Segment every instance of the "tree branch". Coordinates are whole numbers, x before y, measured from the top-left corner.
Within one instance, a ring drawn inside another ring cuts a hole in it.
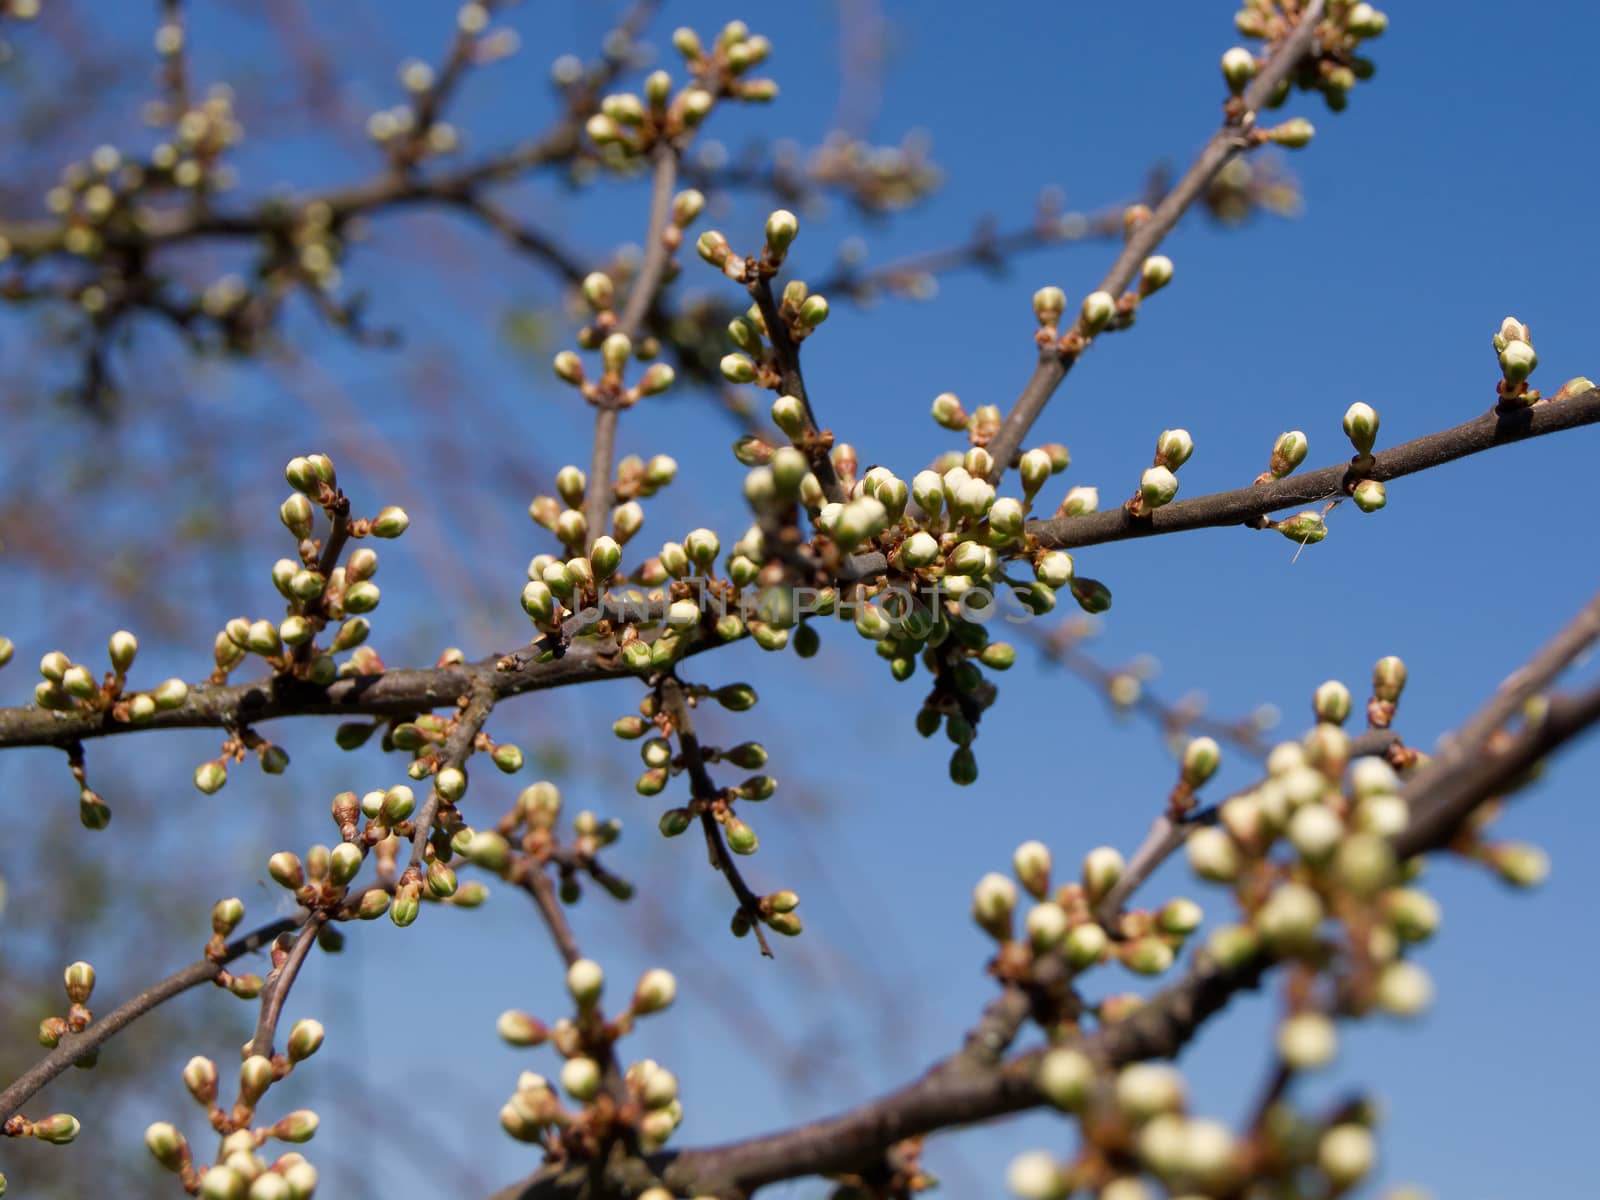
[[[1305,8],[1298,23],[1242,94],[1242,115],[1230,115],[1186,173],[1156,207],[1149,219],[1135,229],[1098,289],[1117,297],[1129,286],[1144,262],[1227,163],[1247,148],[1250,124],[1246,119],[1262,109],[1279,85],[1288,80],[1315,43],[1316,27],[1323,18],[1323,0],[1313,0]],[[1069,370],[1072,362],[1051,346],[1042,348],[1036,370],[987,448],[995,460],[989,480],[996,483],[1010,465],[1027,434]]]

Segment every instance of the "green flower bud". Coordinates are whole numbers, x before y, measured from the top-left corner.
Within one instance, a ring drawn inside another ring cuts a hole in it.
[[[1051,1104],[1064,1111],[1080,1111],[1086,1104],[1094,1086],[1096,1077],[1094,1066],[1087,1056],[1076,1050],[1065,1048],[1055,1048],[1047,1052],[1040,1061],[1035,1074],[1035,1083],[1039,1090]]]
[[[640,775],[635,784],[636,791],[641,795],[648,796],[656,795],[663,791],[670,775],[664,768],[651,768]]]
[[[1379,1007],[1393,1015],[1407,1017],[1418,1015],[1430,1006],[1433,996],[1432,981],[1424,969],[1408,961],[1395,961],[1384,966],[1378,976],[1375,995]]]
[[[346,886],[359,873],[364,857],[360,847],[351,843],[341,842],[330,851],[328,870],[328,877],[335,886]]]
[[[753,688],[742,682],[725,686],[713,692],[712,696],[726,709],[736,712],[746,711],[755,705],[758,698]]]
[[[66,672],[72,665],[69,658],[63,653],[59,651],[51,651],[41,658],[39,669],[41,675],[45,680],[59,684],[63,681]]]
[[[979,926],[997,940],[1006,942],[1011,936],[1012,915],[1018,902],[1015,885],[1003,875],[992,872],[982,877],[974,889],[972,900],[972,914]]]
[[[695,220],[703,212],[706,202],[703,193],[694,189],[687,189],[675,195],[672,205],[672,222],[680,228],[685,228]],[[659,77],[664,79],[670,87],[670,78],[665,72],[659,71],[652,74],[646,81],[647,93],[651,88],[651,83]]]
[[[595,578],[600,581],[608,579],[615,571],[621,560],[621,547],[614,539],[603,534],[596,538],[590,550],[589,559]]]
[[[1008,670],[1016,661],[1016,652],[1014,647],[1006,643],[992,643],[979,653],[979,660],[986,666],[993,670]]]
[[[1243,868],[1243,863],[1237,846],[1227,831],[1214,827],[1203,827],[1194,830],[1186,841],[1186,853],[1190,866],[1200,877],[1218,882],[1230,882],[1237,879]]]
[[[529,1047],[543,1044],[549,1036],[546,1027],[533,1016],[518,1010],[507,1010],[498,1017],[496,1024],[496,1031],[499,1037],[512,1046]]]
[[[1231,92],[1236,95],[1241,93],[1250,80],[1254,78],[1258,70],[1258,65],[1254,56],[1246,48],[1234,47],[1225,52],[1221,60],[1222,72]]]
[[[592,1007],[598,1000],[604,983],[604,974],[599,964],[589,959],[580,959],[569,966],[566,978],[569,993],[580,1008],[585,1009]]]
[[[671,1005],[676,995],[676,981],[671,972],[657,967],[644,973],[636,986],[632,1003],[633,1011],[639,1015],[645,1015],[663,1010]]]
[[[1123,964],[1130,970],[1138,974],[1150,976],[1161,974],[1170,968],[1174,960],[1174,952],[1168,944],[1156,938],[1147,937],[1138,939],[1126,945],[1122,955]]]
[[[303,1109],[291,1112],[274,1124],[270,1130],[270,1136],[278,1140],[298,1144],[309,1141],[314,1135],[319,1124],[319,1118],[314,1111]]]
[[[1022,1154],[1013,1159],[1006,1173],[1006,1187],[1021,1200],[1063,1200],[1072,1190],[1070,1178],[1050,1154],[1042,1150]]]
[[[1336,680],[1330,680],[1319,686],[1314,697],[1314,711],[1318,721],[1341,725],[1348,718],[1352,703],[1350,691],[1343,683]]]
[[[1407,677],[1407,670],[1403,660],[1395,656],[1388,656],[1379,660],[1375,665],[1373,673],[1373,694],[1378,700],[1393,704],[1398,701],[1405,685]]]
[[[495,872],[503,870],[509,864],[510,848],[505,837],[496,832],[488,830],[480,830],[473,833],[465,848],[465,856],[476,865]]]
[[[392,539],[401,536],[409,526],[409,516],[402,507],[391,505],[382,508],[372,522],[370,532],[372,536],[385,539]]]
[[[1540,885],[1548,875],[1550,868],[1548,856],[1539,847],[1524,843],[1509,843],[1491,848],[1489,861],[1504,881],[1518,888],[1529,888]]]
[[[1102,613],[1110,609],[1112,602],[1112,596],[1109,588],[1100,581],[1086,578],[1074,578],[1070,585],[1073,597],[1083,611],[1092,614]]]
[[[774,212],[768,217],[765,228],[767,248],[770,255],[780,261],[788,248],[797,236],[799,231],[798,220],[792,212],[780,209]]]
[[[739,818],[729,816],[725,824],[725,831],[728,848],[739,855],[747,855],[755,853],[759,844],[758,839],[753,829]]]
[[[1371,4],[1362,2],[1351,6],[1345,16],[1345,28],[1352,35],[1359,38],[1371,38],[1379,36],[1387,29],[1388,21],[1386,14],[1374,8]]]
[[[1117,1106],[1125,1116],[1134,1121],[1144,1121],[1162,1114],[1181,1110],[1184,1102],[1184,1082],[1176,1070],[1166,1065],[1140,1062],[1127,1066],[1120,1071],[1114,1084],[1114,1095]]]
[[[1362,402],[1357,402],[1349,407],[1343,419],[1343,427],[1352,444],[1360,455],[1370,454],[1373,448],[1379,426],[1379,416],[1372,407]]]
[[[1054,286],[1047,286],[1035,292],[1033,298],[1033,307],[1039,326],[1051,326],[1057,324],[1066,308],[1067,298],[1063,290]]]
[[[900,564],[906,569],[918,569],[930,565],[939,555],[939,547],[937,539],[925,532],[919,530],[901,544],[898,554]]]
[[[73,664],[63,674],[61,687],[69,695],[78,699],[89,699],[99,694],[99,687],[91,673],[81,665]]]
[[[346,589],[343,599],[343,606],[346,612],[352,614],[363,614],[376,609],[380,599],[380,589],[370,581],[363,580],[349,585]]]
[[[1268,525],[1290,540],[1302,545],[1320,543],[1326,536],[1327,531],[1322,514],[1314,510],[1306,510],[1280,521],[1272,522]]]
[[[1352,492],[1352,497],[1356,505],[1362,512],[1371,513],[1383,508],[1386,504],[1386,487],[1382,482],[1371,479],[1365,479],[1356,484]]]
[[[1285,478],[1306,459],[1309,444],[1304,432],[1296,430],[1280,434],[1274,445],[1269,466],[1269,474],[1274,478]]]
[[[1044,450],[1036,448],[1025,451],[1019,458],[1019,471],[1026,497],[1031,500],[1053,473],[1052,463],[1049,454]]]
[[[689,810],[684,808],[673,808],[663,813],[657,826],[664,837],[675,837],[687,831],[693,822],[693,817]]]
[[[1175,472],[1192,456],[1194,448],[1193,439],[1186,429],[1163,430],[1158,438],[1157,449],[1157,459],[1159,464]]]
[[[114,670],[120,674],[125,674],[132,664],[138,651],[138,641],[134,634],[124,630],[115,632],[109,640],[108,646],[109,656]]]
[[[1197,903],[1184,897],[1178,897],[1169,901],[1156,914],[1156,926],[1164,933],[1180,937],[1186,937],[1198,930],[1203,920],[1203,911]]]
[[[625,333],[617,332],[607,336],[601,345],[602,364],[607,372],[613,374],[621,374],[633,349],[632,341]]]
[[[0,667],[4,666],[10,662],[13,656],[15,648],[14,644],[10,638],[0,636]]]
[[[723,376],[727,381],[737,384],[748,384],[756,379],[756,369],[754,363],[743,354],[730,354],[723,357],[720,362],[720,369]]]
[[[829,313],[829,304],[824,296],[817,294],[812,294],[806,298],[800,307],[798,315],[801,322],[807,329],[815,329],[827,320]]]
[[[707,230],[700,235],[696,243],[696,250],[704,260],[719,268],[727,262],[732,252],[724,235],[714,230]]]
[[[1141,496],[1144,506],[1148,509],[1158,508],[1168,503],[1176,496],[1179,485],[1176,477],[1171,470],[1162,466],[1152,466],[1143,472],[1140,483]]]
[[[1371,1132],[1363,1126],[1350,1123],[1335,1126],[1322,1136],[1317,1149],[1317,1164],[1334,1185],[1342,1190],[1358,1182],[1372,1170],[1376,1157],[1375,1143]]]
[[[599,1091],[601,1079],[601,1073],[598,1064],[591,1058],[579,1056],[567,1060],[560,1073],[560,1080],[563,1087],[574,1099],[586,1103],[595,1098]]]
[[[226,767],[219,761],[214,760],[202,764],[195,770],[193,780],[197,789],[208,795],[213,794],[224,786],[227,780]]]
[[[1026,917],[1025,926],[1030,944],[1036,953],[1045,953],[1060,945],[1069,930],[1069,919],[1065,910],[1053,902],[1044,902],[1033,907]]]
[[[280,851],[271,856],[268,863],[269,873],[274,880],[286,889],[295,890],[303,886],[305,879],[302,863],[298,856],[289,851]]]
[[[683,548],[689,559],[702,570],[710,567],[720,550],[720,542],[716,534],[709,529],[699,528],[690,532],[684,539]]]
[[[1086,296],[1081,307],[1081,323],[1085,331],[1091,335],[1100,332],[1110,323],[1116,314],[1116,300],[1106,291],[1095,291]]]
[[[171,1123],[157,1122],[150,1125],[145,1132],[145,1143],[151,1154],[166,1169],[177,1172],[189,1161],[190,1155],[187,1143],[183,1136]]]
[[[991,532],[997,536],[1007,541],[1013,540],[1021,534],[1025,516],[1021,503],[1013,498],[1006,497],[995,500],[988,510],[988,515]]]
[[[1182,760],[1182,779],[1191,788],[1199,788],[1214,775],[1220,764],[1220,748],[1215,739],[1203,736],[1190,740],[1185,749]]]
[[[318,1021],[307,1018],[296,1022],[291,1029],[287,1043],[287,1053],[291,1062],[300,1062],[315,1054],[324,1041],[325,1033],[323,1025]]]
[[[603,311],[613,308],[615,296],[613,283],[609,276],[602,272],[596,271],[586,276],[581,283],[581,289],[585,299],[594,310]],[[607,115],[620,120],[617,113],[608,111]],[[606,102],[621,99],[618,97],[607,97]]]
[[[1313,943],[1324,914],[1321,900],[1314,891],[1302,884],[1290,882],[1281,885],[1273,891],[1256,915],[1256,927],[1265,941],[1275,949],[1285,953],[1303,950]]]
[[[955,394],[946,392],[936,396],[932,404],[932,416],[936,423],[945,428],[965,432],[969,419],[968,415]]]
[[[1285,1065],[1297,1071],[1316,1069],[1332,1061],[1337,1051],[1337,1034],[1333,1023],[1326,1015],[1316,1012],[1304,1012],[1288,1018],[1279,1025],[1276,1036],[1276,1045],[1279,1056]]]
[[[1109,937],[1098,923],[1088,922],[1073,927],[1066,937],[1063,948],[1068,963],[1075,971],[1081,971],[1103,960],[1109,947]]]
[[[1089,514],[1098,510],[1098,489],[1093,487],[1075,487],[1069,490],[1057,512],[1057,516],[1072,516]]]
[[[401,784],[380,792],[368,792],[367,797],[377,798],[377,811],[366,813],[370,817],[381,816],[384,824],[392,826],[398,824],[411,815],[415,807],[415,794],[409,786]],[[364,810],[369,806],[364,801],[362,806]]]

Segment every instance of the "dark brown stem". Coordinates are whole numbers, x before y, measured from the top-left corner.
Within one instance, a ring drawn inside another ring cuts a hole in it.
[[[581,958],[582,954],[569,925],[549,877],[544,873],[542,864],[530,862],[528,872],[522,885],[535,902],[563,960],[569,967]]]
[[[722,835],[722,829],[708,806],[718,797],[719,791],[707,768],[692,722],[686,697],[679,681],[669,676],[660,685],[665,709],[677,734],[685,765],[689,773],[693,797],[707,804],[700,816],[712,865],[725,877],[754,933],[764,957],[773,957],[762,927],[760,899],[746,883]]]
[[[1193,202],[1201,196],[1226,164],[1251,145],[1248,135],[1250,122],[1231,115],[1186,173],[1156,207],[1150,218],[1135,229],[1097,289],[1118,297],[1130,285],[1146,259],[1174,227]],[[1050,345],[1042,349],[1037,368],[988,447],[995,460],[989,481],[997,482],[1021,447],[1023,440],[1069,370],[1072,362]],[[1323,0],[1313,0],[1304,8],[1297,26],[1277,48],[1242,95],[1243,113],[1252,116],[1262,109],[1279,85],[1288,79],[1315,44],[1316,27],[1323,17]]]
[[[1366,478],[1387,481],[1424,471],[1489,449],[1600,422],[1600,388],[1513,412],[1494,410],[1452,428],[1418,438],[1375,455],[1369,468],[1359,473],[1349,460],[1306,473],[1230,491],[1173,502],[1136,519],[1121,508],[1082,515],[1030,522],[1026,529],[1043,547],[1065,549],[1209,527],[1256,523],[1284,508],[1344,498],[1357,481]]]
[[[780,372],[782,395],[793,395],[801,403],[804,425],[803,434],[812,468],[827,500],[831,502],[844,502],[846,496],[826,447],[817,440],[819,430],[801,371],[799,349],[773,295],[769,278],[759,275],[749,286],[749,291],[759,310]]]

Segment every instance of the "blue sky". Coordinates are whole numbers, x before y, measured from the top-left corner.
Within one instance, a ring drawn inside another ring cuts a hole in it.
[[[575,913],[576,932],[622,992],[643,966],[671,966],[686,984],[685,1002],[623,1046],[679,1073],[687,1116],[677,1144],[724,1140],[829,1112],[902,1081],[954,1047],[988,995],[985,940],[966,917],[970,885],[1030,836],[1047,841],[1066,871],[1094,844],[1134,845],[1160,806],[1173,770],[1149,727],[1112,718],[1085,687],[1024,653],[981,731],[977,787],[951,786],[942,749],[914,733],[919,685],[896,686],[870,649],[845,630],[810,664],[745,648],[696,661],[689,673],[714,684],[748,676],[766,697],[753,713],[710,719],[712,736],[766,740],[783,790],[753,817],[764,842],[747,869],[759,888],[796,886],[809,933],[768,964],[726,934],[727,900],[697,848],[654,835],[658,804],[632,795],[635,758],[605,727],[639,698],[631,683],[523,699],[494,717],[497,737],[566,747],[569,804],[625,819],[616,861],[647,897],[632,913],[590,896]],[[1544,387],[1595,370],[1594,224],[1581,197],[1593,174],[1576,132],[1592,123],[1592,13],[1576,3],[1541,7],[1537,21],[1471,2],[1439,16],[1398,10],[1345,114],[1299,97],[1284,111],[1314,120],[1317,140],[1289,162],[1306,195],[1303,216],[1225,230],[1192,218],[1168,242],[1176,282],[1077,366],[1034,433],[1071,446],[1070,483],[1131,492],[1162,428],[1188,427],[1199,448],[1181,475],[1184,496],[1248,483],[1282,429],[1306,429],[1314,465],[1347,455],[1338,420],[1355,399],[1380,411],[1382,447],[1471,418],[1493,404],[1492,333],[1508,312],[1531,324]],[[1113,662],[1154,654],[1164,695],[1202,688],[1219,714],[1275,704],[1298,733],[1316,683],[1337,676],[1360,692],[1376,657],[1401,653],[1412,675],[1396,727],[1422,748],[1458,721],[1593,591],[1592,430],[1488,454],[1393,486],[1381,514],[1336,510],[1327,541],[1297,556],[1283,539],[1226,529],[1082,551],[1077,563],[1116,594],[1095,650]],[[483,654],[526,636],[515,598],[527,556],[546,547],[522,515],[530,494],[476,494],[468,513],[431,438],[451,412],[405,410],[394,397],[419,364],[433,364],[496,419],[494,430],[456,430],[458,448],[525,456],[533,477],[588,457],[588,412],[503,343],[496,313],[552,298],[550,280],[452,217],[384,219],[346,274],[376,294],[375,316],[408,331],[405,353],[354,349],[306,327],[309,365],[183,373],[197,412],[253,430],[216,448],[218,470],[267,496],[311,425],[336,438],[379,429],[387,449],[346,477],[347,489],[409,509],[414,529],[384,569],[379,645],[391,663],[420,661],[448,639]],[[1596,1103],[1587,1033],[1598,973],[1584,940],[1597,912],[1578,857],[1600,831],[1590,799],[1600,748],[1586,746],[1515,803],[1504,829],[1550,849],[1556,870],[1538,894],[1514,897],[1482,874],[1443,863],[1428,873],[1445,929],[1423,956],[1440,998],[1414,1028],[1374,1023],[1348,1032],[1343,1057],[1307,1098],[1371,1083],[1385,1103],[1382,1177],[1462,1199],[1583,1190]],[[864,131],[884,143],[925,128],[949,182],[934,199],[891,223],[862,224],[841,207],[805,218],[792,269],[822,275],[844,237],[862,236],[870,261],[962,240],[980,214],[1019,224],[1048,184],[1085,209],[1131,195],[1154,163],[1185,165],[1218,118],[1217,56],[1235,41],[1229,4],[951,6],[901,2],[880,9],[887,51]],[[428,912],[413,929],[354,928],[344,960],[313,961],[290,1006],[329,1025],[329,1079],[303,1083],[322,1103],[327,1144],[360,1131],[341,1096],[420,1084],[448,1101],[436,1128],[496,1185],[532,1165],[494,1119],[519,1070],[554,1068],[554,1056],[502,1049],[492,1020],[508,1004],[558,1016],[565,1001],[556,959],[528,907],[505,893],[476,915]],[[936,392],[1007,406],[1032,368],[1030,294],[1047,282],[1081,298],[1115,253],[1092,243],[1030,254],[1001,277],[949,275],[931,304],[841,305],[804,354],[819,420],[906,478],[952,442],[925,415]],[[142,763],[186,810],[256,814],[218,827],[205,878],[269,911],[266,890],[240,891],[274,849],[327,838],[327,796],[399,776],[376,752],[326,758],[327,731],[301,721],[281,729],[298,762],[286,782],[238,773],[221,796],[202,798],[186,782],[209,737],[172,737],[154,763],[125,746],[95,748],[90,765]],[[708,134],[735,147],[762,130],[812,145],[825,133],[841,90],[841,16],[833,4],[771,5],[771,11],[674,2],[653,33],[742,16],[771,37],[782,96],[770,110],[719,115]],[[746,523],[728,424],[704,403],[646,402],[623,418],[620,450],[677,456],[681,483],[650,507],[645,546],[708,522],[731,538]],[[550,110],[543,69],[557,54],[594,45],[615,4],[518,8],[523,53],[469,82],[456,117],[482,152],[540,125]],[[391,68],[405,54],[435,58],[445,31],[438,6],[366,4],[370,29],[339,61],[353,113],[399,100]],[[1240,1118],[1265,1066],[1268,1000],[1240,1004],[1184,1057],[1204,1113]],[[520,209],[596,257],[644,231],[641,184],[572,196],[539,182],[510,193]],[[994,1193],[1014,1151],[1067,1142],[1064,1125],[1038,1118],[935,1141],[927,1159],[955,1195]],[[319,129],[248,147],[246,181],[367,175],[375,157]],[[20,704],[42,639],[62,632],[39,618],[42,581],[0,590],[0,625],[25,651],[0,682]],[[200,79],[252,62],[251,21],[201,5],[193,27]],[[267,610],[273,542],[200,608],[208,631],[245,603]],[[192,678],[204,672],[210,633],[151,647],[151,658]],[[87,656],[125,614],[102,602],[77,615],[70,650]],[[1225,898],[1169,869],[1144,894],[1193,894],[1221,917]],[[374,1165],[373,1194],[405,1194],[410,1164],[398,1153]],[[66,783],[58,762],[23,754],[0,778]],[[742,202],[719,219],[732,238],[753,242],[764,210]],[[815,1062],[804,1084],[772,1077],[774,1043]],[[459,255],[483,269],[436,294],[428,272]],[[204,936],[198,911],[166,952],[175,968]],[[164,1114],[182,1110],[177,1073],[190,1047],[175,1050]],[[680,288],[715,288],[715,276],[689,260]],[[16,351],[27,327],[5,315],[0,346]],[[1247,782],[1251,768],[1233,756],[1218,784]],[[405,1048],[431,1028],[424,1063]],[[845,22],[853,48],[872,18]]]

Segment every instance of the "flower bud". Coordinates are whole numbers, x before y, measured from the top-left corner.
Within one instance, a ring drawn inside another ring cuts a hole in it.
[[[1099,497],[1097,487],[1079,487],[1070,488],[1057,512],[1057,516],[1073,516],[1089,514],[1098,510]]]
[[[1081,307],[1081,322],[1086,332],[1092,335],[1104,329],[1111,321],[1116,313],[1116,300],[1106,291],[1095,291],[1086,296]]]
[[[1306,510],[1280,521],[1270,522],[1269,526],[1290,540],[1302,545],[1320,543],[1326,536],[1327,530],[1322,514],[1314,510]]]
[[[1340,725],[1348,718],[1351,707],[1351,695],[1348,688],[1342,682],[1335,680],[1329,680],[1318,687],[1314,696],[1314,711],[1318,721]]]
[[[1280,435],[1274,444],[1268,470],[1274,478],[1284,478],[1302,463],[1307,456],[1309,444],[1305,434],[1300,430],[1286,432]]]
[[[755,364],[743,354],[730,354],[723,357],[720,362],[720,370],[726,380],[735,384],[747,384],[753,382],[756,377]]]
[[[1095,1069],[1090,1059],[1078,1050],[1057,1048],[1047,1051],[1040,1061],[1035,1074],[1035,1083],[1039,1090],[1051,1104],[1064,1111],[1079,1111],[1085,1106],[1095,1082]]]
[[[114,633],[109,640],[108,646],[109,656],[114,670],[119,674],[125,674],[133,662],[138,650],[138,642],[134,634],[125,630]]]
[[[1158,508],[1170,502],[1175,496],[1179,487],[1177,478],[1170,470],[1162,466],[1153,466],[1143,471],[1140,484],[1141,498],[1146,509]]]
[[[592,1058],[580,1056],[568,1059],[561,1069],[560,1080],[563,1087],[574,1099],[585,1103],[595,1098],[599,1091],[601,1079],[600,1067]]]
[[[193,780],[197,789],[208,795],[213,794],[224,786],[227,780],[226,768],[221,762],[214,760],[202,764],[195,770]]]
[[[1066,308],[1067,298],[1063,290],[1054,286],[1048,286],[1035,291],[1033,298],[1033,309],[1040,326],[1051,326],[1057,324]]]
[[[270,1136],[281,1141],[298,1144],[309,1141],[314,1135],[320,1122],[317,1114],[313,1110],[302,1109],[293,1111],[282,1118],[270,1128]]]
[[[1296,117],[1267,130],[1267,137],[1276,144],[1291,149],[1303,148],[1311,142],[1315,132],[1313,124],[1308,120]]]
[[[1366,479],[1356,484],[1352,491],[1352,497],[1356,505],[1362,512],[1369,513],[1377,511],[1386,506],[1386,487],[1380,480]]]
[[[1258,65],[1254,56],[1246,48],[1234,47],[1225,52],[1221,60],[1221,70],[1232,93],[1236,95],[1241,93],[1250,80],[1254,78],[1258,70]]]
[[[1103,960],[1109,947],[1109,937],[1098,923],[1087,922],[1073,927],[1066,936],[1063,947],[1064,954],[1070,966],[1075,970],[1083,970]]]
[[[617,292],[611,281],[611,277],[603,271],[592,271],[583,277],[583,297],[596,312],[603,312],[616,304]],[[616,117],[617,113],[608,113],[607,116]],[[613,99],[607,95],[607,100]]]
[[[183,1136],[171,1123],[157,1122],[150,1125],[145,1132],[145,1143],[150,1152],[163,1167],[174,1172],[181,1170],[190,1157],[188,1146]]]
[[[1379,427],[1379,416],[1372,407],[1362,402],[1357,402],[1349,407],[1343,419],[1343,427],[1352,444],[1360,455],[1371,454]]]
[[[1214,775],[1220,764],[1220,748],[1215,739],[1203,736],[1190,740],[1185,749],[1182,761],[1182,779],[1189,788],[1199,788]]]
[[[1218,882],[1230,882],[1237,879],[1243,868],[1240,852],[1232,837],[1224,830],[1213,826],[1194,829],[1187,839],[1186,854],[1191,868],[1202,878]]]
[[[766,243],[769,254],[775,259],[781,261],[786,251],[799,233],[798,220],[791,211],[780,209],[769,215],[765,228]]]
[[[1036,953],[1043,953],[1054,949],[1061,944],[1069,931],[1069,917],[1064,909],[1053,902],[1046,901],[1036,905],[1028,912],[1025,923],[1028,940]]]
[[[1314,891],[1302,884],[1290,882],[1281,885],[1273,891],[1256,915],[1256,927],[1269,945],[1282,952],[1292,952],[1306,948],[1313,943],[1324,914],[1321,900]]]
[[[374,537],[392,539],[401,536],[409,526],[409,516],[402,507],[391,505],[383,507],[371,523],[370,532]]]
[[[1184,1086],[1182,1078],[1176,1070],[1166,1065],[1151,1063],[1135,1063],[1122,1069],[1118,1075],[1114,1087],[1114,1095],[1118,1107],[1130,1120],[1143,1121],[1162,1114],[1180,1110],[1184,1102]]]
[[[601,345],[602,364],[607,372],[613,374],[621,374],[633,349],[631,339],[625,333],[617,332],[608,335]]]
[[[78,699],[88,699],[98,694],[99,688],[92,674],[82,665],[74,664],[65,670],[60,686],[70,695]]]
[[[935,397],[931,410],[933,418],[937,424],[947,429],[963,431],[968,427],[968,415],[955,394],[946,392]]]
[[[1090,902],[1095,904],[1106,895],[1121,878],[1126,868],[1126,863],[1121,853],[1112,847],[1102,846],[1091,850],[1084,857],[1082,871],[1084,889]]]
[[[1376,1156],[1375,1143],[1371,1132],[1362,1125],[1347,1123],[1335,1126],[1322,1136],[1317,1149],[1317,1164],[1337,1188],[1344,1189],[1357,1183],[1373,1169]]]
[[[1173,264],[1170,258],[1164,255],[1152,255],[1144,260],[1140,270],[1139,292],[1141,296],[1148,296],[1166,286],[1171,280],[1173,273]]]
[[[1006,1187],[1021,1200],[1063,1200],[1072,1190],[1070,1179],[1053,1157],[1045,1151],[1035,1151],[1022,1154],[1013,1159],[1006,1173]]]
[[[1548,856],[1538,846],[1522,843],[1509,843],[1491,848],[1488,860],[1504,881],[1518,888],[1529,888],[1540,885],[1548,875],[1550,867]]]
[[[676,994],[676,981],[672,973],[664,969],[656,968],[648,971],[641,977],[636,987],[632,1003],[633,1010],[636,1014],[645,1015],[663,1010],[672,1004]]]
[[[1276,1045],[1279,1056],[1285,1065],[1296,1071],[1316,1069],[1332,1061],[1337,1051],[1337,1034],[1333,1023],[1326,1015],[1316,1012],[1304,1012],[1290,1017],[1279,1025],[1276,1036]]]
[[[289,851],[280,851],[270,856],[268,865],[269,873],[274,880],[286,889],[295,890],[303,886],[305,879],[302,863],[298,856]]]
[[[1432,980],[1424,969],[1409,961],[1395,961],[1384,966],[1378,976],[1375,995],[1379,1007],[1393,1015],[1407,1017],[1418,1015],[1430,1006],[1433,996]]]
[[[1156,455],[1158,464],[1174,471],[1181,467],[1192,455],[1194,448],[1193,439],[1186,429],[1163,430],[1158,439]]]
[[[1017,902],[1017,896],[1014,884],[1004,876],[991,872],[983,877],[975,887],[972,902],[973,917],[982,929],[998,940],[1009,940],[1011,929],[1011,918]]]
[[[580,1008],[586,1009],[593,1006],[598,1000],[603,986],[604,978],[602,967],[591,959],[579,959],[568,967],[566,981],[569,992]]]
[[[1041,900],[1048,894],[1052,862],[1049,849],[1041,841],[1026,841],[1018,846],[1013,857],[1013,865],[1016,876],[1030,895]]]
[[[496,1031],[499,1037],[510,1045],[522,1047],[541,1045],[549,1036],[544,1025],[535,1018],[518,1010],[507,1010],[500,1015],[496,1023]]]
[[[809,329],[814,329],[826,321],[830,311],[828,302],[825,297],[819,294],[812,294],[806,298],[800,307],[798,316],[802,324]]]
[[[75,1005],[84,1005],[88,1003],[95,984],[95,971],[90,963],[80,960],[69,965],[64,972],[64,987],[70,1002]]]

